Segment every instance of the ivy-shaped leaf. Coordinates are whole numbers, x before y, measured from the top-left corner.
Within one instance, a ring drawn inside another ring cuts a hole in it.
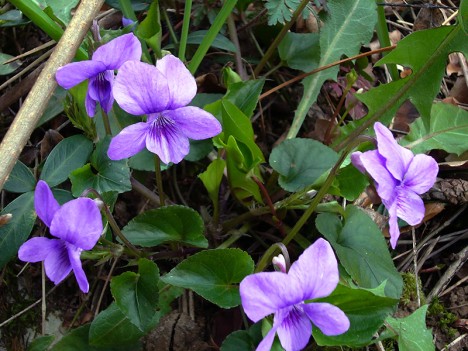
[[[27,239],[33,227],[36,217],[34,209],[34,192],[27,192],[18,197],[5,207],[0,213],[0,215],[9,214],[13,215],[8,223],[0,227],[0,269],[13,257],[17,254],[19,248]]]
[[[172,206],[163,207],[147,211],[133,218],[122,230],[124,235],[132,244],[147,247],[156,246],[168,242],[174,242],[204,248],[208,247],[208,242],[204,235],[204,226],[202,218],[196,211],[191,208],[183,206],[176,205]]]
[[[246,276],[253,273],[254,265],[253,261],[247,253],[239,249],[217,249],[202,251],[190,257],[183,261],[161,278],[165,283],[181,287],[192,290],[206,299],[214,303],[223,308],[229,308],[237,306],[241,303],[238,284]]]
[[[156,310],[158,302],[158,286],[159,272],[158,268],[152,261],[143,258],[138,261],[138,273],[131,272],[127,271],[120,275],[112,278],[110,286],[117,305],[124,315],[139,329],[144,332],[151,326],[156,314]]]
[[[97,144],[95,151],[91,154],[90,163],[74,171],[70,175],[70,179],[72,183],[72,192],[75,197],[79,197],[82,192],[88,188],[93,188],[100,193],[115,191],[120,193],[131,190],[130,177],[130,171],[126,160],[117,161],[113,161],[108,158],[107,153],[108,148],[111,138],[107,137]]]
[[[88,139],[82,135],[75,135],[62,140],[59,144],[57,144],[47,158],[42,171],[40,179],[46,181],[51,188],[65,181],[69,177],[70,173],[85,164],[93,149],[93,143]]]
[[[351,205],[346,208],[345,220],[344,226],[337,215],[327,213],[321,214],[317,217],[316,224],[318,230],[330,243],[333,247],[341,263],[345,269],[360,286],[366,288],[375,288],[381,285],[385,281],[387,281],[385,292],[387,296],[397,299],[400,297],[403,285],[402,279],[394,265],[383,236],[381,232],[371,218],[361,210]]]
[[[333,150],[319,142],[311,139],[295,138],[286,140],[274,149],[270,156],[269,162],[272,168],[280,174],[279,181],[280,186],[284,189],[292,192],[300,190],[313,183],[325,172],[331,168],[338,161],[338,155]]]
[[[33,174],[29,168],[20,161],[18,160],[15,165],[8,178],[3,188],[8,191],[18,193],[22,193],[34,190],[36,185],[36,180]]]

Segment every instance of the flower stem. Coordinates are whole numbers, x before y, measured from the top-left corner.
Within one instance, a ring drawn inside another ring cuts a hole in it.
[[[111,127],[110,125],[109,118],[107,114],[104,110],[101,109],[101,113],[103,122],[106,135],[112,135]]]
[[[344,161],[349,153],[355,146],[356,142],[361,142],[361,139],[356,139],[354,143],[350,144],[342,154],[330,172],[324,183],[316,195],[307,209],[299,219],[291,230],[282,242],[284,245],[288,245],[295,237],[299,232],[303,226],[314,212],[322,199],[326,195],[329,188],[332,184],[335,177],[338,172],[341,165]],[[255,271],[258,272],[263,271],[270,261],[272,256],[278,249],[276,245],[273,245],[267,250],[258,263]]]
[[[154,157],[155,163],[155,168],[156,182],[156,186],[158,190],[160,203],[161,206],[165,206],[165,197],[163,189],[162,177],[161,168],[161,162],[159,156],[155,154],[155,159]]]
[[[142,253],[132,244],[128,240],[121,231],[118,225],[109,209],[109,208],[101,196],[96,190],[91,188],[84,191],[80,196],[85,196],[89,193],[91,193],[97,197],[103,204],[102,208],[115,235],[125,244],[132,254],[133,254],[137,257],[142,257]]]
[[[180,40],[179,49],[179,54],[178,56],[180,60],[185,61],[185,55],[188,35],[190,23],[191,16],[192,0],[186,0],[185,3],[183,22],[183,23]]]

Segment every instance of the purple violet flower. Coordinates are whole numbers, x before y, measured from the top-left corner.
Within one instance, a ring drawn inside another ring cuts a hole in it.
[[[376,122],[374,126],[377,140],[377,150],[368,151],[363,153],[355,151],[351,156],[351,160],[355,167],[363,173],[367,173],[373,178],[377,191],[389,213],[390,241],[392,248],[395,248],[400,234],[397,219],[398,217],[404,220],[410,225],[417,225],[423,220],[425,212],[424,204],[419,195],[428,191],[435,183],[438,172],[438,164],[432,157],[422,154],[415,155],[409,150],[398,145],[391,132],[382,123]]]
[[[56,284],[60,283],[73,270],[80,289],[86,294],[89,290],[89,284],[81,264],[80,255],[83,250],[89,250],[93,248],[101,235],[103,228],[100,211],[97,205],[91,198],[79,198],[68,202],[61,206],[57,202],[46,182],[40,180],[37,185],[34,198],[35,209],[38,216],[50,229],[50,233],[59,239],[50,239],[43,237],[35,237],[25,242],[20,248],[18,254],[19,259],[26,262],[35,262],[44,261],[46,275]]]
[[[197,107],[187,106],[195,96],[197,89],[195,80],[182,61],[172,55],[166,55],[153,66],[145,63],[134,61],[129,61],[122,65],[115,81],[114,90],[114,97],[122,109],[133,115],[147,115],[147,121],[134,124],[125,128],[116,136],[112,139],[108,151],[109,158],[113,160],[120,160],[135,155],[146,147],[151,152],[157,154],[164,163],[178,163],[189,153],[189,138],[197,140],[205,139],[215,136],[221,132],[221,125],[213,115]]]
[[[97,101],[106,114],[111,110],[114,100],[112,90],[114,82],[114,70],[119,69],[124,62],[131,60],[139,60],[142,53],[141,45],[139,41],[132,32],[131,33],[118,37],[107,43],[99,47],[94,53],[91,60],[70,63],[58,69],[56,73],[56,79],[59,85],[66,89],[70,89],[85,80],[89,79],[88,89],[85,101],[86,111],[91,118],[96,114],[96,105]]]
[[[325,239],[319,239],[302,253],[296,262],[292,264],[288,273],[278,272],[262,272],[247,276],[240,284],[240,293],[243,307],[246,314],[252,321],[257,322],[270,314],[274,313],[273,327],[258,346],[257,351],[269,351],[277,333],[282,346],[287,351],[297,351],[303,349],[309,341],[313,325],[320,329],[325,335],[338,335],[348,331],[350,324],[349,320],[342,310],[335,306],[328,303],[304,303],[304,301],[329,296],[335,289],[339,280],[338,263],[330,245]]]

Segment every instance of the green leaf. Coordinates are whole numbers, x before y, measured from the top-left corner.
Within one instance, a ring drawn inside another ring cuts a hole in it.
[[[465,33],[466,34],[468,35],[468,1],[464,0],[462,0],[460,4],[459,11],[460,22],[462,26]]]
[[[363,44],[367,44],[372,37],[377,18],[376,5],[374,0],[358,0],[352,1],[330,0],[326,2],[329,9],[329,13],[320,32],[320,50],[321,54],[318,66],[321,67],[339,60],[344,55],[349,57],[357,54]],[[329,79],[335,80],[340,67],[336,66],[317,73],[308,77],[303,80],[304,92],[295,114],[295,116],[288,137],[291,138],[296,136],[311,106],[316,100],[322,86],[325,81]]]
[[[19,248],[26,240],[29,236],[34,224],[36,217],[34,209],[34,192],[28,192],[21,195],[5,207],[0,213],[0,215],[9,214],[13,215],[8,223],[0,227],[0,269],[13,257],[17,254]]]
[[[148,10],[147,14],[144,20],[138,25],[137,30],[138,37],[143,38],[150,47],[157,53],[161,53],[161,46],[160,48],[161,40],[161,32],[159,8],[157,7],[159,6],[158,1],[153,1],[150,6]]]
[[[338,154],[328,147],[317,141],[311,139],[296,138],[286,140],[278,146],[274,148],[270,156],[269,162],[272,168],[280,174],[279,183],[283,189],[293,192],[301,189],[313,183],[336,163],[338,159]]]
[[[221,100],[222,116],[222,120],[223,132],[218,135],[215,139],[221,140],[226,144],[230,136],[233,136],[237,141],[242,143],[248,148],[249,153],[245,152],[244,155],[247,159],[246,167],[249,168],[265,160],[260,149],[254,140],[254,133],[251,121],[237,106],[230,101],[223,99]]]
[[[435,350],[431,330],[426,328],[426,313],[429,305],[424,305],[407,317],[396,319],[397,318],[388,317],[386,321],[392,331],[397,333],[398,337],[398,347],[400,351],[428,351]]]
[[[151,261],[144,258],[138,259],[138,273],[130,272],[125,272],[118,276],[112,278],[110,286],[112,294],[118,307],[125,316],[137,327],[143,332],[152,326],[158,303],[158,287],[159,271],[157,266]]]
[[[8,54],[0,53],[0,75],[7,75],[12,73],[22,65],[21,61],[17,60],[14,61],[8,64],[3,63],[10,59],[14,57]]]
[[[219,249],[215,250],[206,250],[189,257],[183,261],[160,279],[166,283],[192,290],[209,301],[223,308],[229,308],[237,306],[241,303],[240,299],[238,283],[246,276],[253,273],[254,265],[253,261],[247,253],[239,249]]]
[[[287,63],[288,67],[306,72],[312,71],[313,69],[317,68],[320,60],[320,56],[319,33],[300,33],[288,32],[279,45],[278,50],[280,58]]]
[[[50,187],[53,187],[65,181],[69,176],[71,172],[83,166],[88,159],[93,149],[93,143],[85,137],[81,135],[74,135],[63,140],[54,148],[47,158],[42,171],[40,178],[41,179],[47,182]]]
[[[367,288],[377,288],[382,282],[387,281],[385,292],[387,296],[397,299],[401,296],[403,282],[401,277],[394,265],[382,233],[370,217],[357,207],[351,205],[346,208],[345,222],[344,227],[337,215],[327,213],[321,214],[317,217],[316,222],[317,229],[330,243],[336,252],[340,262],[353,279],[362,287]]]
[[[64,111],[64,103],[66,99],[67,94],[67,90],[59,86],[57,86],[47,105],[45,110],[40,119],[37,125],[37,127],[42,125],[55,117]]]
[[[338,181],[339,185],[340,194],[348,200],[353,201],[362,193],[365,188],[369,183],[367,177],[363,174],[354,166],[354,165],[350,164],[340,169],[338,174],[335,179]]]
[[[79,1],[80,0],[69,0],[65,1],[61,0],[46,0],[47,4],[53,11],[54,15],[67,25],[70,21],[72,16],[71,14],[71,10],[75,8]]]
[[[229,39],[222,35],[218,33],[217,35],[211,44],[211,46],[219,49],[231,52],[236,52],[236,48],[234,44]],[[199,30],[189,34],[187,40],[187,44],[201,44],[206,35],[209,30]]]
[[[34,176],[29,168],[20,161],[18,160],[15,165],[8,178],[3,188],[8,191],[18,193],[22,193],[34,190],[36,185],[36,181]]]
[[[385,297],[368,290],[352,288],[339,284],[332,294],[325,298],[315,300],[312,302],[327,302],[340,308],[350,320],[350,328],[346,333],[336,336],[325,336],[319,329],[314,326],[313,331],[313,336],[318,345],[323,346],[341,346],[345,345],[351,347],[363,346],[372,343],[373,336],[382,325],[386,317],[392,313],[399,300]]]
[[[432,108],[430,118],[427,122],[425,117],[418,118],[415,122],[411,124],[411,128],[410,132],[404,139],[402,144],[411,149],[415,153],[423,153],[430,150],[437,149],[441,149],[454,154],[460,155],[468,149],[468,112],[451,104],[439,103],[435,103]]]
[[[130,177],[130,171],[126,160],[117,161],[113,161],[108,158],[107,152],[111,138],[107,137],[97,143],[95,151],[91,154],[90,163],[74,171],[70,175],[70,179],[72,183],[72,193],[76,198],[85,190],[92,187],[100,193],[114,191],[121,193],[131,190]]]
[[[258,103],[260,94],[261,94],[265,81],[262,77],[262,79],[250,80],[243,82],[239,82],[228,85],[228,90],[226,94],[224,99],[229,101],[237,107],[244,115],[250,119]]]
[[[27,349],[27,351],[46,351],[52,343],[54,341],[55,337],[54,335],[44,335],[46,336],[41,336],[33,340],[29,345]]]
[[[218,206],[219,188],[223,177],[225,166],[226,168],[226,162],[222,159],[216,159],[211,162],[206,171],[200,174],[199,176],[208,192],[210,198],[215,206],[216,207]]]
[[[259,168],[259,164],[265,160],[260,149],[254,140],[254,133],[250,120],[238,107],[228,100],[224,99],[206,107],[207,111],[214,113],[218,112],[222,117],[223,132],[213,139],[215,144],[226,149],[226,161],[229,185],[234,195],[244,204],[248,205],[253,197],[256,201],[261,202],[261,196],[257,185],[252,179],[252,174],[261,179]]]
[[[252,199],[254,199],[258,202],[262,203],[262,200],[259,188],[256,182],[252,179],[252,175],[256,176],[259,180],[261,177],[260,172],[257,165],[249,167],[249,150],[246,150],[244,145],[236,140],[233,136],[229,136],[228,142],[225,146],[226,152],[226,163],[229,185],[234,196],[247,206],[251,203]]]
[[[412,72],[408,77],[387,84],[383,84],[370,90],[364,94],[357,94],[356,97],[367,105],[369,109],[368,115],[358,121],[353,121],[342,128],[342,138],[347,137],[353,131],[353,136],[362,133],[363,127],[357,128],[371,118],[378,118],[383,123],[389,123],[402,103],[407,100],[411,101],[416,107],[425,121],[426,128],[429,128],[428,123],[433,101],[439,91],[441,81],[445,73],[446,60],[449,54],[457,51],[468,55],[468,45],[466,45],[466,35],[459,24],[455,26],[447,26],[414,32],[399,42],[397,48],[385,56],[376,64],[390,64],[394,63],[411,68]]]
[[[262,322],[253,324],[248,330],[242,330],[236,331],[227,336],[223,342],[221,346],[221,351],[236,351],[240,350],[247,351],[253,351],[256,347],[259,342],[262,338],[261,330]]]
[[[112,304],[95,318],[92,324],[88,324],[75,329],[62,338],[58,343],[54,345],[50,351],[135,351],[142,349],[137,340],[144,335],[125,318],[116,305]]]
[[[155,209],[147,211],[137,216],[133,219],[124,227],[122,231],[125,236],[132,244],[147,247],[156,246],[168,242],[177,242],[183,244],[204,248],[208,247],[208,242],[203,234],[204,230],[203,220],[196,211],[188,207],[175,205]]]
[[[19,26],[27,23],[30,22],[27,18],[24,18],[21,11],[14,9],[16,10],[11,10],[4,13],[0,15],[0,27],[8,27]]]

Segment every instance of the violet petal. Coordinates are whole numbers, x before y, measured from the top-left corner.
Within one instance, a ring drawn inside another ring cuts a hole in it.
[[[400,232],[398,224],[398,218],[396,213],[396,209],[397,205],[395,200],[390,206],[386,207],[388,211],[389,215],[389,225],[390,243],[392,248],[395,249],[398,240],[400,235]]]
[[[299,284],[290,278],[287,274],[280,272],[261,272],[245,277],[240,284],[240,294],[244,310],[246,314],[252,321],[256,322],[268,315],[297,303],[301,302],[301,290]]]
[[[96,110],[97,101],[91,98],[93,97],[90,96],[90,92],[88,88],[85,99],[85,105],[86,111],[89,117],[94,117]]]
[[[70,201],[63,205],[53,218],[50,228],[50,233],[55,236],[82,249],[89,250],[93,248],[101,235],[103,230],[102,221],[100,211],[94,201],[88,198],[80,198]]]
[[[350,158],[352,163],[361,173],[365,174],[366,172],[366,170],[361,160],[361,157],[363,153],[359,151],[357,151],[352,153]]]
[[[167,80],[163,74],[154,66],[144,63],[136,61],[126,61],[120,68],[114,83],[113,92],[114,98],[122,109],[131,114],[136,115],[150,114],[165,110],[171,104]]]
[[[350,326],[350,322],[348,318],[343,311],[339,308],[335,306],[328,303],[312,303],[308,304],[304,304],[303,307],[304,311],[310,319],[314,325],[320,329],[323,334],[330,336],[342,334],[348,330]]]
[[[174,121],[175,121],[179,129],[190,139],[199,140],[210,138],[218,135],[221,131],[221,125],[217,119],[211,114],[197,107],[188,106],[172,110],[168,110],[163,113]]]
[[[30,239],[21,245],[18,252],[18,257],[21,261],[34,263],[37,262],[44,261],[50,252],[61,248],[62,244],[61,240],[55,239],[50,239],[42,237],[35,237]]]
[[[81,263],[80,257],[82,250],[72,245],[68,245],[68,252],[70,263],[77,281],[81,291],[84,293],[88,293],[89,289],[89,284]]]
[[[99,61],[105,64],[107,70],[118,70],[124,62],[132,60],[140,60],[142,53],[141,43],[133,33],[129,33],[118,37],[99,47],[94,53],[92,57],[92,61]]]
[[[278,328],[281,324],[282,320],[281,320],[275,316],[275,318],[274,323],[272,327],[268,332],[263,339],[259,344],[256,349],[256,351],[270,351]]]
[[[156,67],[167,79],[170,97],[170,104],[168,109],[174,109],[185,106],[190,103],[195,96],[197,91],[197,87],[195,79],[180,59],[172,55],[167,55],[156,62]]]
[[[384,200],[394,199],[395,195],[395,188],[397,184],[397,181],[387,169],[385,165],[385,161],[382,157],[377,150],[372,150],[364,153],[359,157],[366,170],[369,174],[374,180],[376,184],[376,188],[380,197]]]
[[[320,238],[307,248],[292,265],[288,273],[289,277],[297,281],[302,290],[302,294],[301,301],[323,297],[330,295],[337,286],[339,279],[338,265],[335,255],[331,246],[326,240]]]
[[[35,189],[34,198],[34,202],[35,210],[39,218],[45,223],[47,227],[50,227],[53,218],[55,214],[60,208],[60,206],[54,197],[51,190],[46,182],[40,179]]]
[[[434,184],[436,180],[439,168],[437,163],[432,157],[421,154],[417,154],[413,159],[408,168],[404,181],[404,185],[409,188],[413,191],[418,194],[422,194],[428,191]]]
[[[112,138],[107,154],[111,160],[119,160],[127,158],[132,156],[136,154],[145,148],[146,144],[146,137],[148,130],[150,126],[146,123],[140,122],[129,126],[123,129],[119,134]]]
[[[379,122],[374,124],[374,129],[376,134],[379,153],[386,159],[386,167],[395,179],[402,181],[413,157],[413,153],[405,148],[402,147],[397,143],[389,129]]]
[[[292,307],[283,311],[279,311],[274,317],[282,313],[287,313],[282,319],[282,322],[277,331],[282,347],[287,351],[299,351],[306,347],[311,335],[312,327],[309,319],[306,314],[296,307]]]
[[[114,99],[112,93],[112,88],[114,81],[114,75],[113,71],[109,70],[102,72],[89,80],[88,91],[89,97],[95,101],[98,101],[105,113],[109,113],[112,108]]]
[[[56,284],[60,283],[64,279],[65,279],[72,269],[68,254],[67,245],[65,241],[61,240],[55,240],[59,245],[49,252],[49,253],[44,261],[44,265],[46,274],[50,280]]]
[[[59,68],[56,73],[56,79],[59,85],[65,89],[69,89],[73,87],[87,79],[93,77],[106,70],[106,65],[100,62],[88,60],[86,61],[74,62]]]
[[[396,215],[400,218],[404,220],[410,225],[417,225],[424,219],[425,209],[423,201],[420,196],[415,193],[411,190],[403,187],[398,187],[397,189],[395,202],[396,208]]]
[[[168,118],[161,116],[152,123],[146,138],[146,146],[148,150],[156,154],[160,157],[161,161],[167,164],[170,162],[175,163],[179,163],[189,152],[190,145],[187,137],[183,135],[176,124]]]

